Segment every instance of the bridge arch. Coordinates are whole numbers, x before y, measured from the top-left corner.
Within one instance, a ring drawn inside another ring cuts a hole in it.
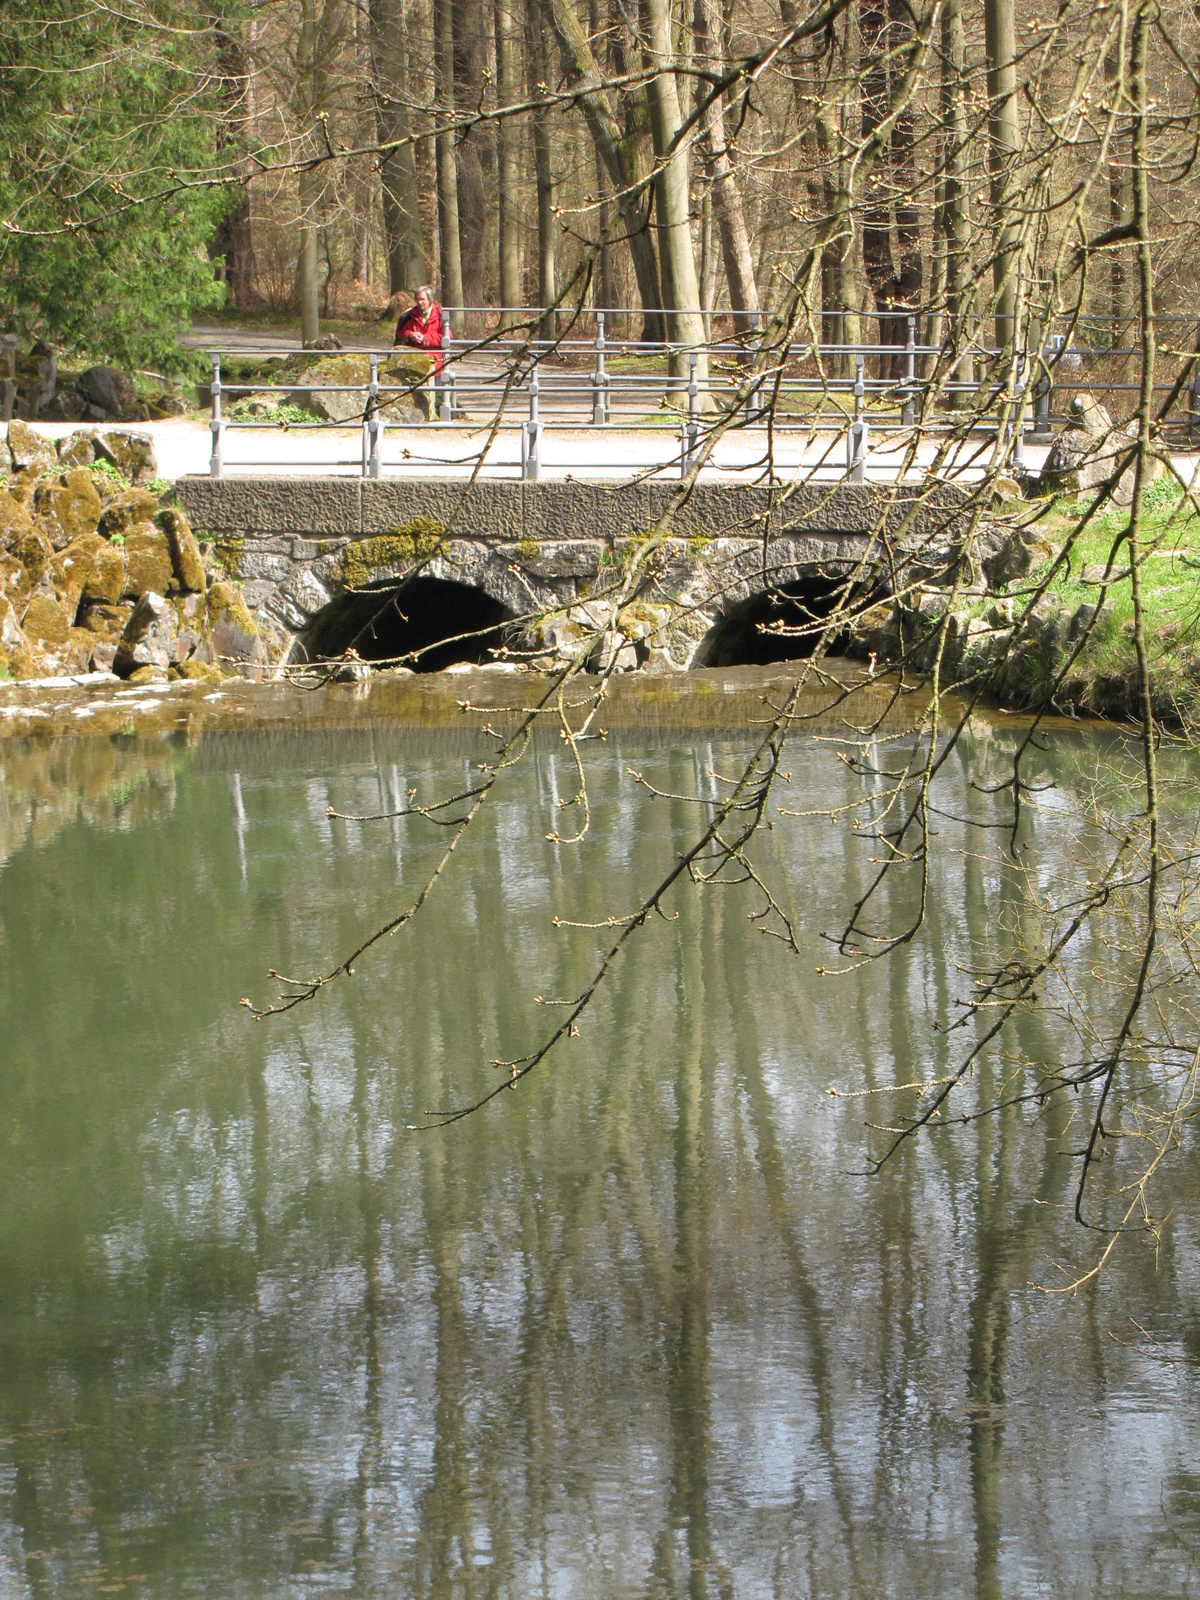
[[[364,662],[398,662],[420,672],[433,672],[458,662],[486,663],[495,659],[495,651],[520,642],[515,611],[482,587],[443,577],[423,574],[401,584],[392,579],[339,593],[312,615],[297,637],[298,654],[311,661],[336,660],[353,650]]]
[[[727,603],[700,641],[691,660],[691,667],[721,667],[768,664],[811,657],[821,640],[824,624],[845,600],[847,576],[814,566],[772,586],[728,597]],[[825,654],[841,655],[849,641],[849,629],[840,629],[825,640]]]

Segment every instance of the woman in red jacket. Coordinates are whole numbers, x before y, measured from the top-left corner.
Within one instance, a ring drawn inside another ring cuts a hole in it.
[[[435,374],[440,374],[443,364],[441,352],[443,321],[441,307],[434,301],[431,287],[423,285],[416,290],[416,303],[400,316],[394,342],[398,346],[410,346],[433,353]]]

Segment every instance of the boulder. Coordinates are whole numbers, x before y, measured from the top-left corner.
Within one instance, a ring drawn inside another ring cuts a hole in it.
[[[73,619],[58,600],[51,595],[38,592],[31,596],[22,619],[22,629],[27,639],[34,645],[44,649],[66,644]]]
[[[76,623],[97,637],[112,639],[115,645],[125,628],[133,611],[133,603],[125,602],[115,604],[88,601],[85,594]]]
[[[98,435],[94,447],[98,458],[107,460],[134,485],[146,483],[157,475],[158,467],[151,437],[147,434],[110,430]]]
[[[0,596],[0,651],[9,656],[24,643],[24,635],[16,612],[8,599]]]
[[[112,672],[115,659],[119,646],[118,640],[112,639],[96,639],[93,644],[89,662],[89,669],[93,672]]]
[[[91,466],[96,458],[95,446],[96,434],[95,429],[85,429],[67,436],[58,442],[58,455],[60,464],[66,468],[83,468]]]
[[[177,629],[174,609],[161,594],[151,591],[143,594],[136,604],[122,635],[114,660],[113,669],[119,677],[129,678],[141,667],[154,667],[164,672],[173,661]]]
[[[10,596],[16,604],[22,605],[31,588],[28,576],[20,562],[12,554],[0,552],[0,597]]]
[[[21,679],[32,677],[36,671],[36,665],[31,647],[20,625],[16,612],[10,602],[0,597],[0,678]]]
[[[164,595],[172,585],[173,570],[167,538],[161,529],[152,522],[134,524],[124,535],[124,552],[126,575],[124,595],[134,598],[148,591]]]
[[[78,379],[78,388],[86,401],[117,421],[140,416],[140,403],[134,379],[128,374],[106,365],[96,365],[83,372]]]
[[[40,409],[54,400],[57,377],[57,352],[45,340],[37,340],[26,356],[16,356],[15,367],[16,393],[16,415],[27,420],[35,419]]]
[[[263,667],[268,664],[267,653],[256,623],[247,610],[240,594],[234,586],[227,582],[214,583],[208,595],[211,650],[217,664],[235,668],[241,676],[261,682]]]
[[[177,507],[168,507],[159,512],[156,519],[157,525],[166,535],[177,587],[185,593],[205,593],[206,577],[198,546],[184,512]]]
[[[187,415],[187,406],[180,392],[167,389],[149,400],[148,405],[151,421]]]
[[[17,338],[15,334],[0,335],[0,419],[6,422],[12,418],[16,401],[16,384],[15,379],[17,351]]]
[[[18,538],[32,531],[32,521],[26,509],[14,498],[6,493],[0,493],[0,550],[7,549]]]
[[[55,592],[73,621],[77,611],[95,558],[100,550],[110,548],[96,533],[85,533],[80,535],[55,558],[52,569]]]
[[[31,511],[34,492],[41,473],[41,468],[30,466],[16,471],[10,476],[7,488],[8,495],[26,510]]]
[[[7,436],[8,449],[14,472],[31,467],[39,473],[57,465],[57,457],[52,443],[21,420],[15,418],[8,423]]]
[[[102,541],[95,554],[85,582],[82,598],[85,602],[95,604],[116,605],[126,591],[126,565],[123,545]]]
[[[26,592],[35,588],[51,568],[54,552],[49,540],[35,527],[31,527],[30,531],[16,539],[10,547],[10,554],[19,562],[25,573],[27,582]]]
[[[101,515],[101,502],[90,473],[83,468],[75,468],[50,481],[38,484],[34,496],[34,510],[56,550],[61,550],[82,534],[95,534]]]
[[[38,414],[41,420],[75,422],[83,419],[88,403],[74,383],[64,382],[60,376],[55,397],[40,408]]]
[[[366,356],[348,354],[311,364],[303,373],[303,384],[286,395],[288,403],[302,407],[325,420],[337,423],[358,423],[362,420],[368,397],[369,363]],[[379,365],[379,378],[382,385],[403,385],[424,379],[433,369],[433,358],[414,351],[397,353]],[[400,395],[385,401],[379,410],[386,420],[398,422],[420,421],[420,413],[408,395]],[[339,387],[322,389],[322,383]]]
[[[992,588],[999,588],[1025,577],[1034,567],[1053,558],[1054,548],[1030,529],[1016,529],[1002,540],[992,555],[983,557],[982,568]]]
[[[122,492],[105,506],[98,524],[98,531],[107,538],[126,533],[134,526],[151,521],[157,516],[159,508],[157,498],[146,489],[133,489]]]
[[[1066,427],[1053,441],[1037,483],[1042,492],[1077,493],[1101,487],[1110,480],[1136,441],[1136,426],[1114,427],[1105,408],[1086,393],[1073,397]],[[1113,488],[1112,499],[1118,505],[1128,506],[1132,501],[1136,470],[1134,461],[1130,461],[1121,472]],[[1157,459],[1151,465],[1147,481],[1154,481],[1165,469]]]

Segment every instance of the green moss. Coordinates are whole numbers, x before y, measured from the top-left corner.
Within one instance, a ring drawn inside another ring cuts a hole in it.
[[[219,582],[213,584],[208,593],[207,599],[210,622],[214,625],[224,615],[250,639],[258,634],[258,625],[247,609],[237,588],[231,583]]]
[[[215,539],[213,546],[217,558],[226,572],[234,576],[240,565],[244,547],[244,541],[240,536]]]
[[[445,526],[428,518],[418,518],[412,522],[399,526],[391,533],[351,542],[342,549],[340,563],[341,580],[350,588],[362,587],[371,582],[381,569],[391,568],[426,559],[436,553],[445,543]]]
[[[540,543],[536,539],[526,538],[518,542],[517,553],[523,561],[533,561],[540,555]]]

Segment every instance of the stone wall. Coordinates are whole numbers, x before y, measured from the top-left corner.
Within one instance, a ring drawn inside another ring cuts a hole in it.
[[[476,586],[515,614],[592,605],[606,572],[619,568],[631,548],[667,510],[676,487],[668,483],[603,484],[564,480],[536,483],[488,480],[469,486],[449,480],[368,480],[345,478],[196,478],[180,479],[175,488],[198,538],[212,540],[227,571],[240,580],[249,608],[301,637],[316,615],[340,594],[400,576],[420,560],[426,575]],[[687,665],[703,637],[727,608],[772,584],[788,583],[815,571],[834,576],[862,558],[880,526],[896,533],[907,519],[903,548],[924,563],[944,562],[960,531],[963,496],[942,486],[917,501],[914,491],[844,483],[798,486],[792,493],[739,484],[699,484],[677,512],[645,603],[645,629],[678,665]]]

